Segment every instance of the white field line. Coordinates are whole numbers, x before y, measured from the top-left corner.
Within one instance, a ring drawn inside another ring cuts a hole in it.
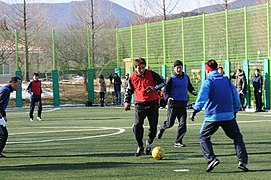
[[[7,142],[7,144],[25,144],[42,143],[51,142],[60,141],[77,140],[87,139],[103,137],[111,136],[120,134],[125,132],[125,130],[121,128],[112,128],[104,127],[100,127],[99,131],[100,130],[118,130],[118,132],[114,133],[98,135],[93,136],[89,136],[74,138],[70,138],[54,139],[43,140],[35,141],[25,141],[11,142]],[[85,131],[89,129],[87,129],[79,129],[76,131]],[[35,132],[31,132],[33,133],[26,133],[29,134],[38,134]],[[56,131],[58,132],[62,132],[67,131],[65,130],[63,131]],[[43,133],[46,133],[46,131],[43,131]],[[48,133],[53,131],[47,131]],[[12,134],[10,135],[14,135],[16,134]],[[75,131],[77,130],[72,130]],[[91,130],[93,130],[92,128]]]

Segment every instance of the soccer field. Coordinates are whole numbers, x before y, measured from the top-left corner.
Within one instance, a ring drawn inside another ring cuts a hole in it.
[[[271,140],[270,136],[271,122],[271,113],[256,113],[240,112],[237,116],[238,122],[246,144],[249,157],[249,172],[243,172],[237,168],[237,159],[235,155],[234,146],[231,140],[227,138],[221,129],[213,136],[214,149],[221,163],[210,173],[205,172],[207,165],[199,146],[198,139],[199,132],[203,116],[203,112],[198,113],[194,122],[188,121],[188,131],[183,141],[187,147],[179,148],[174,148],[173,145],[176,135],[177,127],[177,119],[175,126],[167,130],[161,140],[155,139],[154,146],[160,146],[164,148],[166,153],[165,159],[161,160],[155,160],[150,156],[145,155],[138,157],[134,156],[137,145],[132,131],[132,127],[134,116],[134,110],[126,112],[123,108],[115,107],[92,107],[90,108],[76,108],[44,109],[43,118],[41,122],[38,121],[30,122],[28,116],[28,111],[7,111],[9,136],[8,143],[3,152],[8,158],[0,158],[0,166],[1,180],[8,179],[12,180],[17,179],[118,179],[206,179],[270,179],[271,167]],[[166,119],[166,109],[160,110],[159,124]],[[148,127],[145,127],[144,136],[144,142],[148,132]],[[148,126],[147,119],[144,125]],[[176,173],[174,170],[180,170]]]

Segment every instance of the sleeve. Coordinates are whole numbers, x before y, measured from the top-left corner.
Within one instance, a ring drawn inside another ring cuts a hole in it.
[[[190,80],[189,76],[187,76],[188,78],[188,91],[192,94],[193,91],[195,91],[195,89],[192,84]]]
[[[172,77],[169,77],[166,82],[164,89],[164,97],[166,100],[170,97],[170,93],[172,86]]]
[[[5,90],[1,92],[0,95],[0,112],[2,117],[5,117],[6,115],[5,108],[5,104],[7,99],[9,95],[9,94],[8,90]]]
[[[29,94],[30,93],[33,92],[31,90],[32,86],[32,82],[30,82],[27,88]]]
[[[124,102],[130,103],[131,102],[132,94],[134,94],[134,87],[132,83],[131,79],[130,77],[127,84],[127,88],[125,89],[124,98]]]
[[[201,111],[205,104],[208,100],[209,99],[210,87],[210,83],[211,83],[208,79],[204,81],[202,85],[198,94],[198,96],[196,100],[195,105],[193,105],[193,109],[199,111]]]
[[[259,89],[262,90],[263,83],[263,79],[261,75],[259,85]]]
[[[42,95],[42,82],[40,80],[40,92]]]
[[[165,81],[164,78],[157,73],[153,71],[150,72],[152,72],[152,76],[155,82],[156,83],[154,87],[156,91],[157,90],[161,90],[161,87],[162,89],[165,85]]]

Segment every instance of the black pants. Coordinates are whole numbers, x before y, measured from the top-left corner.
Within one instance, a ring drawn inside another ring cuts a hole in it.
[[[177,134],[176,141],[174,142],[179,143],[183,144],[182,143],[182,140],[187,131],[187,127],[186,123],[187,115],[186,107],[172,107],[168,106],[167,114],[167,118],[166,121],[163,122],[160,127],[160,130],[165,130],[172,127],[175,123],[176,116],[179,122]]]
[[[137,143],[139,147],[143,147],[143,139],[144,127],[143,129],[144,120],[147,116],[147,118],[149,122],[149,127],[150,125],[148,136],[148,141],[147,139],[148,144],[152,144],[156,135],[157,131],[158,118],[159,114],[158,107],[158,101],[150,101],[152,102],[142,103],[135,103],[135,119],[133,129]]]
[[[38,117],[41,118],[42,108],[42,102],[40,97],[32,97],[30,100],[30,110],[29,117],[33,119],[33,114],[35,107],[36,102],[38,105]]]
[[[8,137],[8,133],[7,128],[1,125],[0,126],[0,152],[1,154],[6,144]]]
[[[254,89],[254,95],[256,102],[256,111],[261,111],[262,109],[262,92],[260,93],[258,89]]]
[[[213,160],[217,157],[214,153],[211,140],[211,136],[217,131],[219,127],[223,127],[222,128],[227,136],[231,139],[232,139],[235,147],[236,154],[238,158],[238,160],[243,162],[246,163],[248,162],[248,157],[244,141],[242,135],[240,131],[237,123],[235,119],[227,121],[209,122],[211,121],[204,121],[204,122],[201,128],[200,137],[200,145],[204,156],[208,162],[214,161]]]
[[[105,92],[100,92],[100,105],[103,106],[104,106],[104,104]]]

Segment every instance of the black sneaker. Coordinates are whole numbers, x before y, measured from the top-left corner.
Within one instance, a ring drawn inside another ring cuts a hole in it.
[[[1,153],[0,154],[0,158],[5,158],[6,156]]]
[[[165,129],[160,129],[157,134],[157,138],[160,139],[162,138],[162,136],[165,131]]]
[[[135,154],[136,157],[143,155],[144,151],[144,148],[142,147],[138,147]]]
[[[238,168],[245,172],[246,172],[250,169],[247,168],[247,164],[241,161],[239,161],[238,166]]]
[[[207,172],[211,172],[214,168],[215,167],[221,162],[217,159],[215,159],[209,163],[207,168],[206,171]]]
[[[146,146],[145,153],[147,155],[151,155],[151,150],[152,144],[148,144],[148,142]]]

